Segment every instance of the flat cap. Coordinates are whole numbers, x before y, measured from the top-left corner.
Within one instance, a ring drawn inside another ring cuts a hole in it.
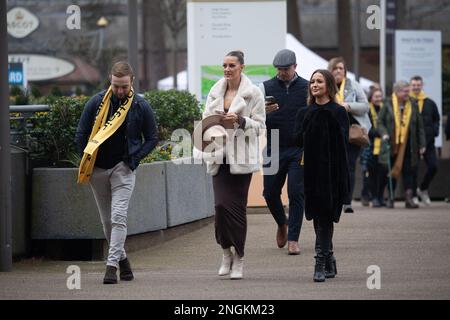
[[[278,52],[275,56],[273,62],[274,67],[279,68],[288,67],[292,65],[296,64],[296,56],[294,52],[288,49],[283,49]]]

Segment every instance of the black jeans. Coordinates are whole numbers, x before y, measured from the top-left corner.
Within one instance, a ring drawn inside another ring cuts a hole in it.
[[[316,236],[315,248],[316,256],[320,258],[321,257],[328,257],[333,255],[333,245],[332,240],[334,229],[334,225],[332,221],[328,219],[313,219],[313,223]]]
[[[384,191],[388,181],[387,173],[387,168],[378,162],[378,156],[374,156],[374,161],[368,166],[369,174],[369,183],[372,197],[382,201],[384,200]]]
[[[276,174],[272,175],[264,175],[264,188],[263,195],[270,211],[276,222],[279,226],[288,223],[288,241],[298,241],[301,229],[303,219],[304,201],[303,166],[300,166],[301,153],[299,148],[293,147],[291,148],[280,148],[279,155],[279,168]],[[286,176],[288,181],[289,215],[289,220],[287,221],[281,198],[282,189],[286,180]],[[270,150],[267,156],[271,156]]]
[[[425,175],[420,186],[421,191],[422,190],[428,190],[430,184],[437,172],[437,164],[438,162],[436,154],[436,150],[434,144],[434,139],[432,142],[428,143],[424,156],[424,158],[427,168],[426,174]]]
[[[352,201],[353,197],[353,194],[355,182],[355,172],[356,162],[361,151],[361,147],[349,143],[347,147],[348,153],[347,151],[348,157],[348,161],[350,180],[350,198]]]

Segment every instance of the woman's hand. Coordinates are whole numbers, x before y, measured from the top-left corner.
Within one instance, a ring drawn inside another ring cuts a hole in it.
[[[343,102],[341,103],[340,103],[342,107],[344,107],[347,112],[350,112],[350,107],[348,103],[344,102]]]
[[[223,121],[225,125],[227,125],[232,126],[234,123],[238,123],[238,119],[239,119],[237,114],[233,112],[229,112],[224,115]]]

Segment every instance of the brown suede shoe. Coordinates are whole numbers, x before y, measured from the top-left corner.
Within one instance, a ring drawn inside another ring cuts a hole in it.
[[[300,251],[299,246],[297,241],[288,241],[288,254],[291,255],[299,255],[300,253]]]
[[[279,248],[283,248],[286,244],[287,242],[288,234],[287,236],[288,226],[285,224],[281,226],[278,226],[276,237],[277,244]]]

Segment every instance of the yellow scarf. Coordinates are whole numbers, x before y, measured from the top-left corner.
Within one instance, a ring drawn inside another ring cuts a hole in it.
[[[111,119],[107,119],[109,112],[111,102],[110,99],[112,95],[112,89],[110,85],[100,104],[92,131],[89,137],[89,141],[85,149],[80,165],[78,175],[78,183],[85,183],[89,182],[95,163],[98,150],[101,144],[114,134],[115,131],[121,126],[125,119],[134,97],[134,92],[132,88],[125,100],[121,104],[118,110],[114,114]]]
[[[344,91],[345,87],[346,79],[344,78],[340,85],[339,90],[336,95],[336,100],[338,104],[343,103],[345,98],[344,95]]]
[[[418,101],[419,111],[421,114],[423,109],[424,103],[424,101],[427,97],[423,90],[417,95],[415,95],[412,91],[409,96]]]
[[[392,96],[393,109],[394,113],[395,124],[396,144],[402,144],[406,141],[406,137],[411,116],[412,110],[411,101],[408,99],[405,105],[402,118],[401,118],[399,105],[398,104],[398,99],[395,93],[393,93]]]
[[[371,118],[372,118],[372,122],[374,127],[377,128],[377,125],[378,115],[373,104],[374,103],[369,103]],[[381,138],[377,137],[374,140],[374,144],[373,155],[378,155],[380,154],[381,142]],[[380,105],[380,111],[383,106],[382,102]]]

